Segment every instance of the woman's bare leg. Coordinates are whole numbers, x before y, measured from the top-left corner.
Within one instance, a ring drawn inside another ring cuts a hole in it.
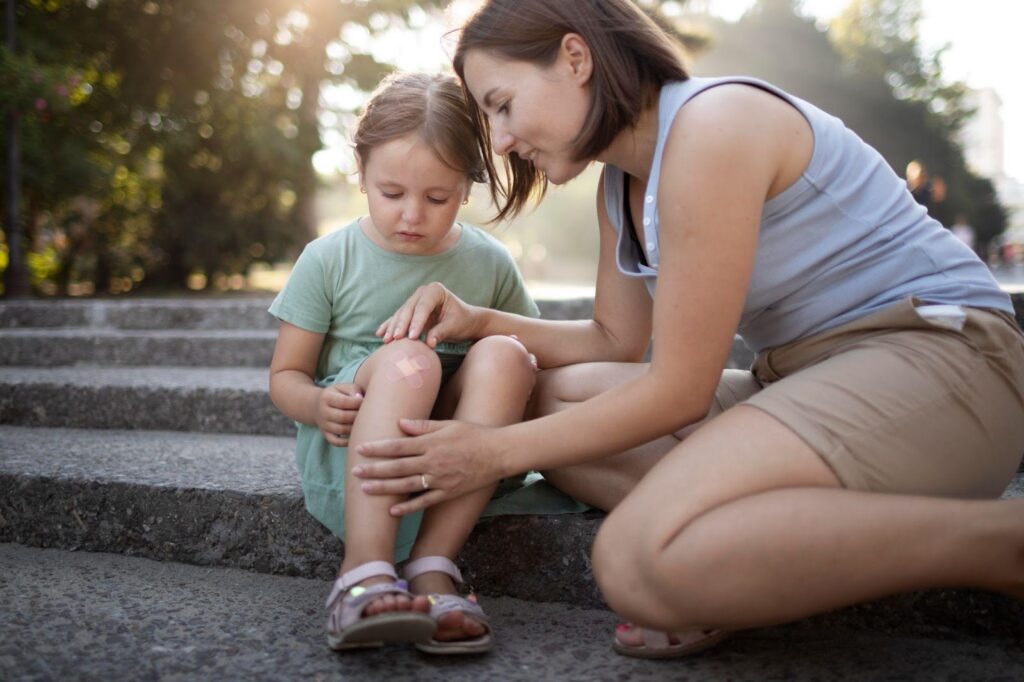
[[[535,374],[526,351],[517,341],[505,336],[493,336],[478,341],[472,348],[460,368],[442,390],[437,410],[438,415],[482,425],[499,426],[517,422],[522,419],[526,403],[534,384]],[[425,511],[418,538],[411,554],[411,559],[440,554],[454,561],[495,489],[491,487],[437,505]],[[477,637],[485,631],[481,624],[459,612],[452,612],[441,619],[435,638],[442,641]],[[444,574],[433,572],[422,575],[411,583],[416,594],[456,593],[454,582]]]
[[[435,352],[425,344],[412,340],[400,340],[379,349],[362,364],[354,382],[363,389],[365,397],[352,428],[348,451],[344,501],[346,525],[345,532],[345,555],[339,573],[343,573],[369,561],[393,562],[399,520],[390,514],[389,509],[406,496],[378,496],[365,494],[360,488],[361,481],[350,473],[353,467],[368,460],[356,453],[358,444],[374,440],[404,436],[398,425],[398,418],[424,418],[429,415],[437,395],[441,376],[440,364]],[[425,599],[417,599],[414,604],[406,597],[386,595],[367,606],[365,613],[369,615],[391,610],[414,608],[425,612],[430,608]],[[364,586],[391,580],[378,576],[362,582]]]
[[[590,462],[542,472],[546,479],[560,490],[591,506],[607,511],[613,509],[666,454],[704,421],[676,433],[666,436],[613,456]],[[528,407],[527,418],[536,418],[557,412],[577,404],[646,373],[650,365],[643,363],[584,363],[543,371],[538,375],[537,386]],[[714,406],[705,421],[722,411]]]
[[[619,613],[644,626],[668,630],[714,627],[734,629],[784,622],[882,596],[915,589],[955,586],[975,586],[1024,596],[1024,501],[972,501],[845,491],[824,461],[783,424],[756,408],[740,405],[713,419],[672,450],[608,517],[594,544],[594,574],[609,604]],[[686,481],[686,495],[680,495],[679,481]]]

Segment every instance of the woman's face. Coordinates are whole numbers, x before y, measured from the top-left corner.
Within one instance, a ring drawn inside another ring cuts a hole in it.
[[[556,60],[550,67],[540,67],[531,63],[507,59],[482,50],[469,50],[463,62],[465,82],[476,102],[487,117],[490,125],[492,149],[501,156],[513,153],[530,162],[554,184],[564,184],[581,173],[589,161],[573,161],[572,155],[573,144],[584,123],[589,106],[587,81],[589,77],[589,61],[582,65],[571,49],[561,49]]]

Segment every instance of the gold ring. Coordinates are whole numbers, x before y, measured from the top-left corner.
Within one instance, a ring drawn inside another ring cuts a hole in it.
[[[422,489],[424,490],[428,490],[429,486],[426,475],[422,473],[420,477],[421,481]]]

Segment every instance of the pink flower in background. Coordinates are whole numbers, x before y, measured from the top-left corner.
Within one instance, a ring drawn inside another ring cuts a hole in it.
[[[42,80],[42,76],[41,74],[37,72],[38,73],[33,73],[32,77],[34,82],[39,84]]]
[[[46,100],[42,98],[38,98],[35,102],[35,107],[38,111],[42,112],[47,108],[47,104]]]
[[[67,86],[60,84],[55,87],[56,92],[59,96],[66,97],[68,93]]]

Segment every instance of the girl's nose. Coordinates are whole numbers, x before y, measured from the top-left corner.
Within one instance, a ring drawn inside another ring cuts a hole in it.
[[[420,202],[416,200],[411,200],[406,203],[403,209],[402,218],[407,224],[414,225],[422,221],[423,215],[423,208]]]

